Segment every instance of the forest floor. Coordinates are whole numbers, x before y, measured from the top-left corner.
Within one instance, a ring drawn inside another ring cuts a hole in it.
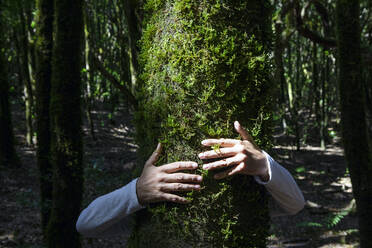
[[[268,247],[320,247],[324,248],[335,247],[339,248],[358,247],[357,219],[353,210],[352,194],[350,180],[347,173],[343,152],[337,138],[323,150],[315,145],[304,145],[299,152],[290,144],[291,138],[285,135],[276,135],[275,143],[277,144],[271,153],[274,158],[292,173],[303,192],[307,203],[305,208],[295,216],[286,216],[273,218],[269,238]],[[29,248],[43,247],[40,226],[38,173],[36,165],[35,148],[27,146],[25,142],[25,126],[22,109],[13,112],[13,120],[17,144],[17,150],[22,162],[22,167],[18,169],[9,169],[1,171],[0,178],[0,248],[16,247]],[[133,137],[134,130],[131,121],[131,114],[121,107],[113,115],[102,109],[93,112],[96,140],[93,140],[86,120],[84,125],[85,189],[83,206],[85,207],[96,197],[120,187],[131,180],[131,172],[135,165],[137,147],[134,142]],[[125,242],[119,237],[109,241],[102,239],[83,239],[83,247],[125,247]]]

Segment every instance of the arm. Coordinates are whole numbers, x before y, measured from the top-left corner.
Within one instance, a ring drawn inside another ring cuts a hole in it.
[[[303,209],[305,202],[303,195],[297,184],[289,172],[272,158],[270,155],[263,151],[266,157],[269,170],[268,171],[269,176],[268,180],[264,181],[258,176],[254,176],[257,182],[264,185],[274,200],[274,205],[270,210],[271,216],[273,217],[283,215],[293,215]]]
[[[177,162],[160,166],[158,167],[154,166],[161,152],[161,146],[160,144],[146,163],[140,177],[134,180],[125,186],[108,194],[102,196],[93,201],[87,208],[83,210],[78,219],[76,226],[78,232],[88,237],[107,237],[122,234],[130,235],[133,224],[133,219],[131,214],[142,208],[149,203],[167,201],[184,204],[189,202],[185,198],[171,193],[177,191],[184,191],[199,190],[202,179],[201,175],[196,175],[185,173],[180,173],[180,171],[193,170],[197,169],[197,164],[191,161],[183,162]]]
[[[131,214],[143,208],[138,201],[136,193],[136,187],[137,179],[135,179],[123,187],[103,196],[97,198],[85,209],[81,213],[76,224],[77,231],[87,237],[107,237],[121,234],[129,236],[131,232],[133,221]]]
[[[216,174],[214,178],[220,179],[237,174],[250,175],[255,176],[257,182],[263,184],[270,193],[279,207],[271,212],[271,216],[275,216],[285,214],[295,214],[303,208],[304,204],[303,196],[296,183],[288,171],[281,166],[266,153],[257,146],[250,135],[240,125],[237,121],[233,124],[235,128],[244,140],[230,139],[211,139],[203,140],[202,145],[207,146],[220,145],[222,148],[217,151],[213,150],[200,153],[199,156],[202,159],[211,159],[220,158],[216,161],[211,163],[204,164],[203,168],[207,170],[213,170],[221,168],[227,169]]]

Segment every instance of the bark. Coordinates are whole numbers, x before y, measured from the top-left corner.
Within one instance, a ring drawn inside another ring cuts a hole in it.
[[[83,188],[82,140],[81,119],[81,80],[80,75],[82,67],[81,55],[82,51],[83,25],[82,0],[54,0],[54,39],[52,61],[52,76],[50,108],[51,128],[51,161],[53,165],[53,196],[52,209],[47,230],[47,237],[48,247],[65,248],[76,248],[81,247],[79,236],[76,230],[75,225],[80,212]]]
[[[342,136],[346,160],[349,168],[353,189],[353,193],[356,201],[359,220],[360,240],[360,246],[363,248],[372,247],[372,230],[370,226],[372,219],[372,153],[366,122],[365,113],[365,92],[362,85],[361,62],[361,34],[359,20],[359,1],[341,0],[336,1],[336,12],[338,43],[339,71],[339,82],[341,106],[341,114]]]
[[[39,170],[40,189],[41,199],[41,221],[44,238],[46,237],[46,230],[50,215],[52,199],[52,167],[49,156],[51,143],[50,142],[51,137],[50,128],[50,118],[49,114],[50,102],[51,76],[51,70],[52,50],[53,42],[52,38],[53,34],[53,13],[54,9],[53,4],[53,0],[37,0],[37,30],[36,53],[36,120],[37,142],[37,163]]]

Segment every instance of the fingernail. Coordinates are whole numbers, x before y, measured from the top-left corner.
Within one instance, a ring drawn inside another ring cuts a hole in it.
[[[205,145],[207,143],[206,140],[204,140],[200,142],[202,143],[200,144]]]
[[[240,125],[238,121],[236,121],[235,120],[234,125],[235,128],[239,128]]]
[[[209,167],[210,166],[204,165],[203,168],[205,170],[207,170]]]
[[[198,156],[200,157],[198,158],[203,158],[204,156],[203,152],[202,154],[201,152]]]
[[[195,168],[199,167],[198,166],[198,164],[196,163],[192,163],[192,167]]]
[[[201,182],[203,178],[200,176],[198,176],[197,179],[197,181]]]

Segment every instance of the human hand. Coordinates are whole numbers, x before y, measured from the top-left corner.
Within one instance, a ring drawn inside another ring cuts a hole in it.
[[[161,144],[159,143],[156,149],[146,163],[141,175],[137,181],[136,187],[138,200],[141,205],[145,205],[149,203],[168,201],[178,203],[188,203],[189,201],[183,197],[171,193],[171,192],[182,191],[200,190],[200,184],[203,176],[185,173],[177,173],[175,172],[186,170],[193,170],[197,169],[198,165],[197,163],[189,161],[184,161],[167,164],[158,167],[154,166],[161,152]]]
[[[209,159],[221,158],[220,160],[209,163],[203,165],[203,169],[209,170],[213,170],[221,168],[226,168],[226,170],[215,175],[215,179],[221,179],[236,174],[240,174],[260,176],[261,180],[265,181],[269,180],[268,166],[266,161],[266,157],[261,150],[260,150],[246,130],[243,129],[238,121],[234,121],[235,130],[242,136],[243,140],[231,139],[207,139],[202,141],[202,145],[207,146],[219,146],[220,148],[200,153],[198,157],[204,160]]]

